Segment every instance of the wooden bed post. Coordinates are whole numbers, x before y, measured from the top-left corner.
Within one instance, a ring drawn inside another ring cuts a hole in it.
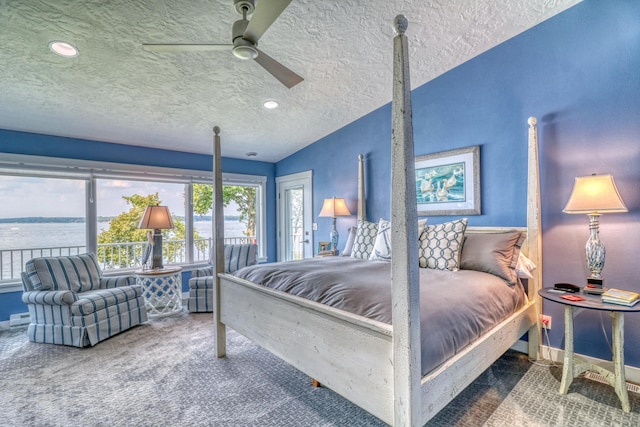
[[[528,119],[529,128],[528,139],[528,178],[527,201],[527,255],[537,267],[532,273],[533,279],[528,280],[528,296],[530,301],[536,301],[537,323],[529,329],[528,338],[528,345],[529,357],[537,361],[539,357],[540,341],[540,316],[542,312],[541,299],[538,294],[538,290],[542,287],[542,259],[541,236],[541,206],[540,187],[538,155],[537,120],[534,116]]]
[[[220,321],[220,300],[219,298],[220,286],[218,274],[224,272],[224,226],[222,177],[221,164],[221,155],[220,128],[216,125],[213,129],[214,133],[213,148],[213,208],[212,231],[212,245],[210,249],[213,253],[212,259],[214,264],[213,269],[214,274],[213,279],[216,283],[213,293],[213,312],[215,353],[218,358],[226,356],[226,326]]]
[[[419,290],[417,216],[412,118],[411,93],[408,58],[408,45],[405,33],[408,23],[404,15],[398,15],[394,20],[396,35],[394,39],[394,63],[392,117],[392,155],[391,200],[392,236],[391,245],[393,249],[392,264],[392,301],[394,392],[394,426],[420,426],[421,411],[420,302]]]
[[[366,207],[365,188],[364,165],[364,157],[361,153],[358,156],[358,207],[357,219],[360,221],[366,221]]]

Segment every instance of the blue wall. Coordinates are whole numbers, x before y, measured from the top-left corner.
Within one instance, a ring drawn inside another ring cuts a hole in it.
[[[201,170],[212,170],[212,156],[174,151],[153,149],[126,145],[92,141],[4,130],[0,130],[0,153],[22,154],[117,163]],[[267,204],[266,210],[267,224],[267,252],[269,261],[275,261],[276,257],[275,178],[275,165],[271,163],[229,158],[222,158],[222,172],[267,176],[266,194]],[[0,321],[8,320],[10,315],[27,311],[26,307],[21,301],[21,292],[0,294]],[[187,275],[183,275],[183,289],[188,291]]]
[[[544,287],[563,280],[583,285],[588,274],[584,257],[584,246],[588,236],[587,215],[566,215],[562,210],[570,194],[575,176],[612,173],[630,213],[604,215],[601,219],[601,238],[607,247],[607,262],[604,272],[606,286],[640,291],[640,264],[637,260],[640,240],[640,195],[637,191],[640,175],[640,2],[633,0],[604,1],[586,0],[580,4],[454,69],[413,91],[413,117],[416,155],[476,145],[481,147],[482,215],[469,217],[470,224],[520,226],[526,225],[526,199],[527,117],[538,116],[541,165]],[[367,172],[367,217],[374,221],[381,217],[389,218],[390,190],[390,106],[386,105],[276,164],[276,176],[312,169],[314,173],[314,215],[318,213],[325,197],[345,197],[354,213],[357,196],[357,153],[365,153]],[[576,320],[576,352],[607,359],[612,356],[601,329],[600,322],[610,331],[610,317],[594,312],[582,312]],[[625,363],[640,368],[640,329],[634,327],[640,319],[640,313],[627,315]],[[563,348],[563,311],[559,304],[545,302],[542,310],[554,318],[550,341],[553,347]],[[330,231],[330,219],[319,218],[315,240],[325,240]],[[356,221],[354,217],[337,219],[341,237]],[[452,217],[431,217],[430,224],[445,221]]]

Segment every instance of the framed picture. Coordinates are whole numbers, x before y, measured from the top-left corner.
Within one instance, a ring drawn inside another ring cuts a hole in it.
[[[469,215],[481,215],[480,178],[480,145],[465,148],[419,156],[415,160],[416,189],[418,216]]]
[[[324,251],[328,251],[331,250],[331,242],[327,242],[322,241],[318,242],[318,248],[317,252],[319,253]]]

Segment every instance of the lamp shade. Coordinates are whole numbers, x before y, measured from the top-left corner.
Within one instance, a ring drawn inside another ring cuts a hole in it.
[[[141,229],[172,229],[174,226],[168,206],[147,206],[138,226]]]
[[[319,217],[330,217],[335,218],[338,216],[347,216],[351,215],[351,214],[346,205],[344,198],[336,198],[334,197],[325,199]]]
[[[572,193],[563,211],[569,214],[593,214],[608,213],[627,212],[627,209],[619,194],[612,175],[590,175],[592,176],[576,177]]]

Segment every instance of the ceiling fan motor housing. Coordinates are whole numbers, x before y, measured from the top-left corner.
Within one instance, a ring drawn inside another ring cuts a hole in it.
[[[258,56],[258,52],[256,48],[257,45],[251,41],[244,38],[244,33],[249,23],[249,21],[245,19],[241,19],[234,22],[232,29],[233,44],[234,46],[232,50],[233,54],[238,58],[243,60],[254,59]]]

